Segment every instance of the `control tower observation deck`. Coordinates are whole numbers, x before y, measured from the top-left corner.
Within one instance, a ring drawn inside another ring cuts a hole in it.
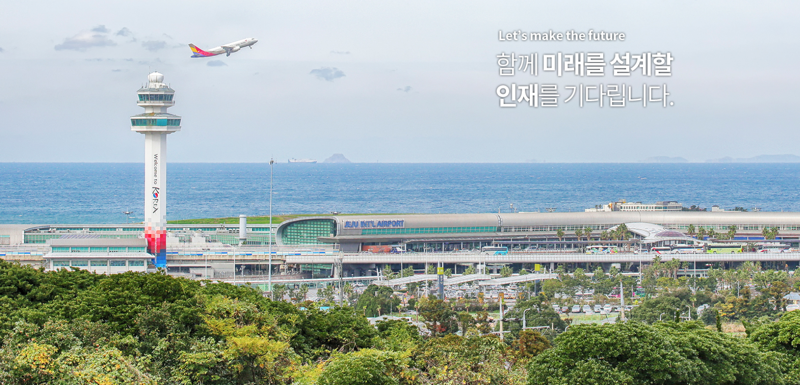
[[[174,99],[175,91],[163,83],[164,76],[156,71],[148,75],[148,84],[137,91],[138,98],[137,105],[144,108],[145,112],[131,117],[131,130],[145,135],[145,140],[144,227],[149,253],[155,256],[155,267],[166,267],[166,200],[167,196],[166,179],[167,135],[180,130],[181,117],[167,113],[167,109],[175,104]]]

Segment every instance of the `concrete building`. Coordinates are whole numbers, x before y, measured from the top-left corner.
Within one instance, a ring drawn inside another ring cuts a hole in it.
[[[147,253],[147,241],[143,239],[113,239],[91,238],[68,238],[64,239],[54,239],[50,241],[51,251],[44,255],[44,265],[47,270],[67,269],[72,267],[100,274],[110,274],[121,273],[130,271],[143,272],[147,270],[148,263],[153,257]]]

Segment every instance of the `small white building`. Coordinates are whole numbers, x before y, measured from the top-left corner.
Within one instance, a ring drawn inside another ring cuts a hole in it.
[[[49,240],[50,251],[43,256],[46,270],[68,269],[72,267],[93,272],[99,274],[113,274],[131,271],[146,272],[153,256],[146,252],[147,244],[146,239],[115,239],[93,238],[62,238]]]

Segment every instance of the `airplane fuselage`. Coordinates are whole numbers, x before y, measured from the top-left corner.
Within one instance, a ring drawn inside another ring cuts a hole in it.
[[[247,38],[240,40],[234,42],[209,49],[203,50],[191,44],[189,45],[194,53],[192,57],[208,57],[225,54],[229,57],[231,53],[238,52],[241,48],[248,47],[252,48],[252,46],[259,41],[254,38]]]

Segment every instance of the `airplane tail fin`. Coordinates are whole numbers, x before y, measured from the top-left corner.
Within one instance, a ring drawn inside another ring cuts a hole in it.
[[[197,47],[193,44],[189,44],[189,46],[194,54],[190,57],[205,57],[214,56],[214,54],[212,54],[201,49]]]

